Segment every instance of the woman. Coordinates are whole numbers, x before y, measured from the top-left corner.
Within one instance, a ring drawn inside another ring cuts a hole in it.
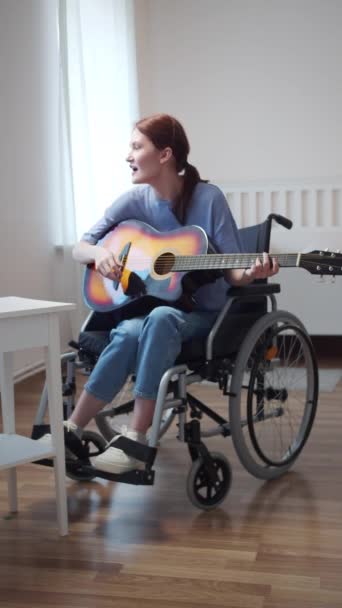
[[[165,114],[159,114],[138,121],[134,127],[127,161],[132,173],[132,181],[137,187],[123,195],[108,208],[103,217],[84,235],[74,249],[74,259],[83,264],[94,263],[97,272],[116,281],[120,279],[121,269],[113,253],[96,244],[115,224],[128,219],[140,220],[163,232],[175,229],[184,224],[202,226],[219,252],[228,253],[241,252],[237,228],[223,193],[215,186],[202,181],[196,168],[188,163],[189,143],[182,125],[174,118]],[[101,355],[90,377],[66,426],[69,432],[81,436],[82,430],[98,411],[111,401],[123,385],[128,375],[134,372],[136,376],[134,392],[135,403],[131,425],[126,437],[143,443],[148,429],[152,422],[159,382],[164,372],[172,366],[181,349],[182,342],[193,338],[207,336],[226,298],[227,284],[223,278],[197,289],[196,302],[193,312],[185,312],[171,306],[160,306],[145,316],[123,321],[111,331],[110,342]],[[122,473],[139,467],[139,462],[115,447],[116,436],[105,452],[95,459],[94,465],[97,469],[112,473]],[[226,271],[226,281],[232,285],[245,285],[256,279],[270,277],[279,270],[275,259],[272,264],[265,253],[262,261],[257,260],[256,264],[246,270],[237,269]]]

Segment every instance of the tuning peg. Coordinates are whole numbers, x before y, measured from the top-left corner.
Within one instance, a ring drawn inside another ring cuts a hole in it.
[[[336,278],[334,274],[331,278],[331,283],[334,284],[335,282],[335,278]]]
[[[316,275],[316,283],[320,284],[324,284],[325,283],[325,279],[323,275]]]

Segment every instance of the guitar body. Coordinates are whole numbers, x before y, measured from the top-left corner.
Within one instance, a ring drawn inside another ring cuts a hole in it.
[[[168,232],[162,233],[142,222],[134,220],[129,220],[121,223],[105,236],[98,244],[112,251],[117,259],[124,265],[121,281],[117,282],[103,276],[96,271],[92,265],[87,266],[84,277],[83,293],[86,304],[92,309],[99,312],[106,312],[136,302],[141,298],[167,302],[175,302],[181,298],[183,290],[183,279],[186,272],[167,272],[167,262],[177,256],[194,256],[207,253],[208,247],[208,240],[204,230],[196,226],[190,226]],[[165,260],[161,266],[160,260]],[[160,264],[155,265],[158,259]]]

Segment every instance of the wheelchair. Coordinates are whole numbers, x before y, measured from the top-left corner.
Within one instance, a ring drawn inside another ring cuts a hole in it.
[[[318,368],[311,340],[302,323],[295,315],[277,309],[276,294],[280,292],[280,284],[259,280],[248,286],[229,288],[226,302],[207,338],[184,343],[182,350],[173,367],[166,371],[160,383],[152,425],[149,432],[147,445],[143,445],[123,436],[117,438],[115,445],[143,463],[142,468],[118,475],[96,471],[91,463],[91,458],[104,450],[108,442],[119,432],[114,426],[116,417],[133,412],[134,400],[111,404],[98,413],[95,419],[98,432],[85,430],[80,442],[82,449],[75,449],[74,457],[66,460],[67,476],[79,481],[89,481],[97,477],[134,484],[153,485],[155,472],[153,466],[161,439],[176,418],[178,423],[178,439],[187,445],[192,460],[187,480],[187,491],[190,501],[199,509],[210,510],[221,504],[230,489],[232,476],[230,464],[224,454],[209,450],[203,440],[218,435],[232,438],[234,447],[240,461],[250,474],[264,480],[274,479],[288,471],[301,452],[308,438],[314,421],[318,399]],[[89,374],[109,340],[109,333],[113,326],[113,313],[91,312],[81,329],[78,342],[71,342],[74,351],[63,354],[61,360],[63,379],[63,415],[66,420],[74,409],[76,388],[75,373],[78,368]],[[269,251],[272,221],[290,229],[293,223],[282,215],[270,214],[263,223],[239,230],[245,253]],[[190,393],[191,385],[205,380],[216,384],[228,401],[228,420]],[[49,430],[44,421],[48,397],[45,384],[32,431],[32,438],[38,438]],[[209,417],[211,428],[201,429],[202,416]]]

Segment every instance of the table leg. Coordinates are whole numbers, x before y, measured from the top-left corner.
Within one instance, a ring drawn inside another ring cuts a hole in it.
[[[13,355],[10,351],[5,353],[0,353],[0,372],[1,390],[2,404],[3,430],[5,434],[15,434],[15,406],[13,380]],[[17,512],[17,490],[16,469],[13,467],[7,471],[8,485],[8,496],[10,512]]]
[[[61,376],[60,340],[58,318],[56,314],[50,314],[48,322],[49,324],[49,345],[45,350],[48,397],[49,417],[51,429],[52,443],[55,450],[54,467],[56,490],[56,497],[57,513],[59,529],[61,535],[68,535],[68,523],[65,466],[65,453],[62,421],[63,417],[62,385]]]

